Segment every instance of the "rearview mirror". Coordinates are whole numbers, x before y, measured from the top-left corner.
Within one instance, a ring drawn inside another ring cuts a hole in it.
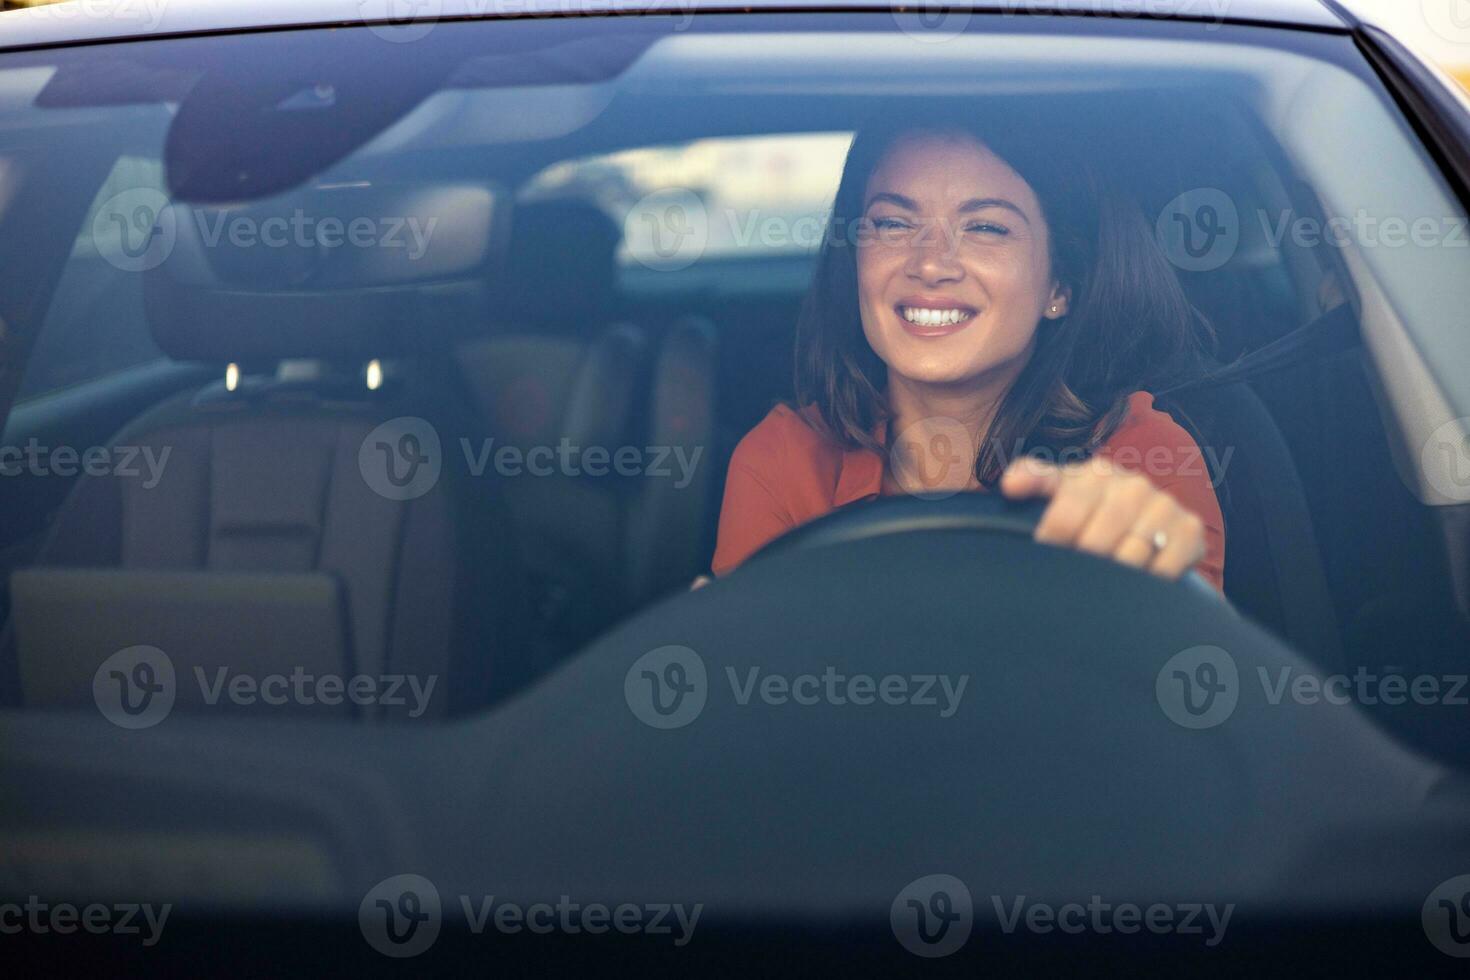
[[[209,204],[259,199],[292,188],[326,170],[406,114],[439,86],[453,64],[425,56],[412,45],[391,45],[367,30],[341,32],[332,44],[322,44],[308,32],[281,44],[228,47],[205,71],[180,104],[164,145],[164,170],[168,192],[175,202]]]

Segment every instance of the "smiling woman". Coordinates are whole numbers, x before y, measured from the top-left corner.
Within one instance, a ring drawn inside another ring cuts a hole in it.
[[[1009,496],[1054,498],[1036,531],[1038,540],[1096,553],[1171,578],[1196,567],[1219,588],[1222,584],[1224,537],[1219,505],[1204,473],[1170,465],[1150,467],[1145,477],[1123,459],[1199,457],[1190,435],[1154,407],[1145,391],[1195,367],[1209,337],[1208,325],[1190,304],[1137,207],[1100,181],[1081,150],[1058,145],[1054,127],[994,123],[985,133],[942,120],[865,129],[852,144],[798,333],[796,406],[779,406],[742,443],[732,459],[713,570],[722,575],[784,531],[852,501],[905,491],[923,495],[998,487]]]

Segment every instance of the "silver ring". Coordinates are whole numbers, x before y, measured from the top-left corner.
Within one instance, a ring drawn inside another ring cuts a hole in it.
[[[1169,542],[1169,537],[1166,531],[1159,529],[1150,534],[1138,531],[1130,532],[1130,536],[1140,538],[1150,545],[1154,555],[1161,553],[1167,546]]]

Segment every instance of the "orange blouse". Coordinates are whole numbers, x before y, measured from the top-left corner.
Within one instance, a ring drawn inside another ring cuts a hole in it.
[[[844,449],[821,436],[791,406],[778,405],[739,442],[729,465],[712,568],[715,575],[725,575],[774,538],[853,501],[875,499],[883,491],[884,462],[878,453],[867,449]],[[1127,416],[1097,454],[1123,468],[1140,472],[1201,518],[1206,528],[1206,556],[1196,569],[1218,589],[1223,588],[1224,534],[1222,514],[1202,452],[1190,434],[1163,412],[1154,408],[1151,394],[1141,391],[1130,396]]]

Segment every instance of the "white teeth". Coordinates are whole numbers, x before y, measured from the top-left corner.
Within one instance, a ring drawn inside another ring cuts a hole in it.
[[[928,326],[938,326],[955,324],[969,317],[971,313],[958,309],[938,309],[901,307],[901,313],[906,320],[917,325]]]

